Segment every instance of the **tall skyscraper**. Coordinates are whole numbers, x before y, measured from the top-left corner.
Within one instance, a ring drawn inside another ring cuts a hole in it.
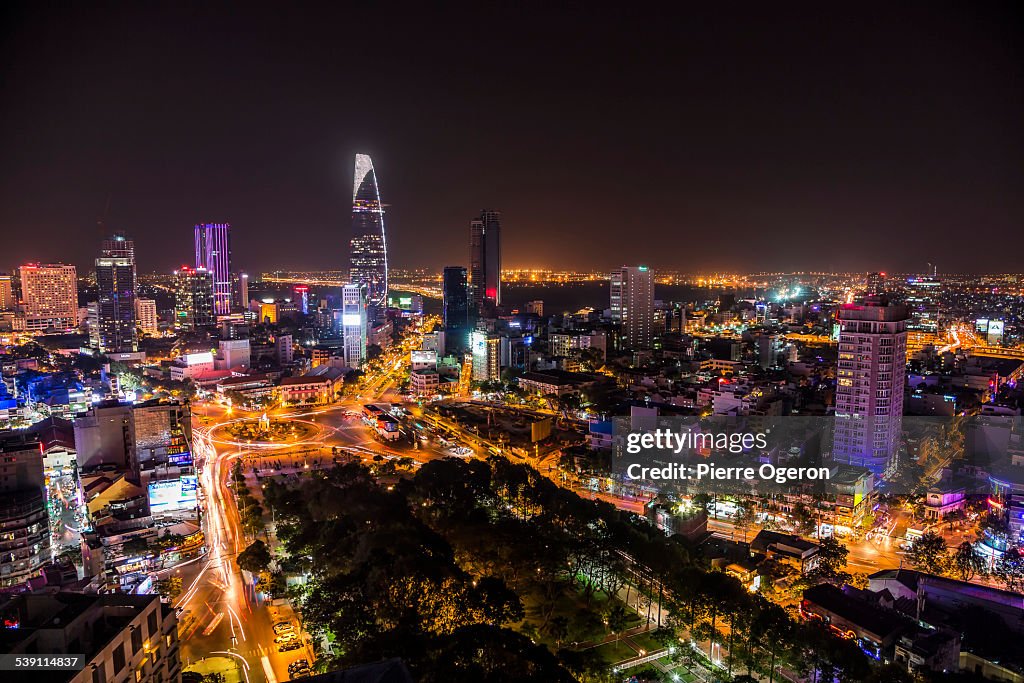
[[[386,303],[388,288],[388,271],[386,238],[384,222],[384,206],[381,201],[376,175],[371,158],[364,154],[356,154],[353,189],[352,224],[350,247],[350,280],[352,284],[365,286],[368,305],[383,307]]]
[[[646,266],[624,267],[612,271],[610,278],[610,305],[612,321],[621,325],[621,338],[625,349],[645,349],[651,347],[653,340],[654,308],[654,284],[652,272]]]
[[[457,349],[467,348],[468,343],[468,336],[470,329],[469,306],[469,297],[467,277],[467,268],[460,266],[449,266],[444,268],[442,284],[443,302],[443,321],[449,348]]]
[[[348,367],[356,369],[361,368],[366,358],[367,337],[366,290],[362,285],[348,284],[342,287],[341,329],[345,362]]]
[[[75,266],[60,264],[41,265],[37,264],[27,264],[20,267],[20,273],[23,307],[23,328],[29,331],[41,331],[51,328],[62,330],[77,327],[78,317],[77,286],[77,275]]]
[[[122,257],[102,257],[95,260],[96,277],[99,295],[96,310],[96,329],[90,330],[92,345],[102,353],[132,352],[137,350],[135,304],[135,266],[132,258]]]
[[[230,224],[226,223],[195,224],[195,269],[206,269],[213,277],[214,315],[227,315],[231,313],[232,305],[232,285]]]
[[[865,467],[877,474],[889,473],[896,465],[902,425],[903,400],[906,369],[907,311],[904,306],[890,305],[884,297],[868,297],[863,304],[845,304],[837,312],[840,327],[833,457],[834,461]]]
[[[204,268],[191,269],[187,266],[183,266],[175,272],[176,279],[175,288],[176,297],[175,312],[175,326],[180,329],[189,330],[199,327],[214,325],[216,321],[214,310],[214,279],[212,274]]]
[[[474,307],[479,314],[501,304],[501,232],[500,213],[492,210],[483,210],[478,218],[472,220],[470,226],[470,260],[469,283]]]

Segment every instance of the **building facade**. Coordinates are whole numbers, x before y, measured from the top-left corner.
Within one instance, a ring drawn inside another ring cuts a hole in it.
[[[0,311],[13,311],[15,307],[15,301],[13,289],[13,278],[7,274],[0,273]]]
[[[135,299],[136,311],[136,322],[142,334],[156,337],[159,333],[159,322],[156,302],[154,299],[142,298]]]
[[[884,297],[868,297],[863,304],[846,304],[837,311],[840,329],[836,398],[836,416],[833,446],[833,459],[838,462],[867,468],[877,475],[883,475],[896,467],[901,438],[904,389],[906,370],[907,311],[905,307],[890,305]]]
[[[51,560],[51,545],[42,447],[38,435],[19,432],[0,433],[0,588],[16,585],[39,574],[43,566]]]
[[[653,342],[654,310],[654,281],[652,272],[646,266],[624,267],[612,271],[610,278],[610,308],[612,321],[620,325],[622,346],[627,349],[649,349]]]
[[[501,228],[500,213],[492,210],[483,210],[478,218],[473,219],[470,224],[470,253],[469,286],[472,297],[473,307],[480,314],[501,304]]]
[[[43,331],[49,329],[65,330],[78,327],[77,274],[75,266],[60,264],[27,264],[20,267],[20,273],[23,307],[23,328],[28,331]]]
[[[176,616],[173,609],[162,604],[158,595],[128,595],[117,593],[95,595],[63,593],[24,593],[0,601],[0,613],[5,622],[16,623],[18,638],[11,638],[9,653],[24,655],[79,655],[85,657],[83,669],[65,672],[68,683],[173,683],[182,679]]]
[[[494,381],[500,379],[500,337],[489,335],[484,331],[476,330],[471,333],[472,377],[473,381]]]
[[[470,319],[469,294],[466,268],[461,266],[449,266],[444,268],[442,280],[443,308],[443,321],[447,339],[449,340],[453,349],[465,348],[468,343],[468,336],[470,329]]]
[[[90,329],[92,346],[102,353],[119,352],[133,352],[138,350],[136,334],[135,264],[132,259],[124,257],[110,257],[104,256],[95,260],[96,278],[99,296],[96,307],[96,329]]]
[[[212,277],[213,301],[214,315],[227,315],[231,313],[232,305],[231,234],[231,227],[229,223],[208,223],[195,225],[195,270],[206,269]]]
[[[388,287],[388,271],[386,238],[384,222],[384,206],[381,200],[375,170],[370,156],[358,153],[355,158],[350,255],[350,283],[365,286],[368,305],[382,308],[386,303]]]
[[[360,285],[350,284],[342,287],[341,332],[345,362],[348,367],[355,369],[361,368],[366,359],[367,335],[366,288]]]
[[[191,269],[185,266],[175,272],[176,281],[175,288],[176,301],[175,306],[175,328],[187,330],[214,325],[216,321],[215,312],[214,281],[213,274],[204,268]]]

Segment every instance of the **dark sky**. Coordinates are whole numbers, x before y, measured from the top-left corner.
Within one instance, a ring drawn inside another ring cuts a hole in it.
[[[106,224],[135,236],[140,270],[167,270],[191,259],[191,226],[199,220],[233,223],[235,265],[246,270],[346,268],[352,156],[358,150],[373,155],[385,201],[393,265],[435,267],[468,260],[468,220],[483,206],[503,210],[505,266],[604,267],[636,262],[688,271],[805,269],[924,270],[928,261],[947,272],[1024,270],[1024,47],[1020,3],[678,3],[670,14],[641,8],[595,11],[587,3],[490,6],[350,4],[246,3],[5,4],[2,14],[0,108],[0,269],[31,259],[89,263],[99,247],[97,220],[110,200]]]

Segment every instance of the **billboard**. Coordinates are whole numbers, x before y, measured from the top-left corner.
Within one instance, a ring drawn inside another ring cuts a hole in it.
[[[191,353],[184,356],[184,361],[188,366],[192,366],[202,364],[212,364],[214,361],[214,357],[212,352],[200,352],[198,353]]]
[[[1002,343],[1002,341],[1004,330],[1004,321],[1000,320],[990,320],[988,324],[987,336],[987,340],[990,345],[998,345]]]
[[[423,366],[436,366],[437,362],[437,352],[434,350],[413,350],[410,352],[412,366],[417,369]]]
[[[197,501],[198,478],[194,475],[189,475],[178,478],[151,482],[148,486],[148,493],[151,513],[157,513],[195,508]]]
[[[988,332],[989,326],[989,319],[976,319],[976,331],[983,334]]]

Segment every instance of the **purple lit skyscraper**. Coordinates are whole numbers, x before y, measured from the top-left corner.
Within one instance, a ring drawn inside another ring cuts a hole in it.
[[[232,309],[232,282],[231,257],[230,224],[226,223],[195,224],[195,261],[197,269],[204,268],[213,275],[214,310],[215,315],[229,315]]]

